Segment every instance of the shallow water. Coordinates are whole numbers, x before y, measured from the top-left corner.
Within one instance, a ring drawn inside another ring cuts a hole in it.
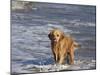
[[[21,11],[21,10],[12,11],[11,20],[11,30],[12,28],[11,37],[12,42],[11,40],[12,47],[11,45],[12,52],[11,50],[12,59],[11,64],[12,62],[12,73],[28,73],[45,72],[60,71],[79,70],[95,69],[96,67],[96,55],[95,34],[96,36],[95,31],[96,27],[95,22],[95,6],[87,6],[69,5],[65,5],[41,3],[35,3],[34,7],[30,10],[26,11],[26,10]],[[62,30],[67,35],[71,34],[70,35],[76,39],[73,39],[81,45],[81,48],[75,50],[75,64],[70,66],[71,65],[53,65],[54,63],[53,57],[50,46],[50,41],[48,37],[48,34],[52,28],[58,28]]]

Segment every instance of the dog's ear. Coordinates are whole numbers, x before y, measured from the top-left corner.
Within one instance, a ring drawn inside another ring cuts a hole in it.
[[[63,39],[64,37],[64,33],[62,31],[60,39]]]
[[[48,35],[48,36],[51,41],[51,31]]]

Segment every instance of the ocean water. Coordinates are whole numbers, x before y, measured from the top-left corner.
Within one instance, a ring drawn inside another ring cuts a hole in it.
[[[11,16],[11,72],[14,73],[29,73],[48,72],[60,71],[85,70],[96,69],[96,27],[96,10],[95,6],[89,6],[75,5],[59,4],[41,3],[32,3],[34,4],[30,11],[26,9],[24,10],[16,10],[12,11]],[[54,64],[53,56],[51,50],[49,37],[48,39],[48,33],[54,28],[58,28],[62,30],[67,35],[71,35],[77,43],[78,42],[81,46],[81,48],[77,49],[75,49],[75,61],[74,59],[75,64],[73,65],[68,65],[66,62],[66,65],[58,65]]]

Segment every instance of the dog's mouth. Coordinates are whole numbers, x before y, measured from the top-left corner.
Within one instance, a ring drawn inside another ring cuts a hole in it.
[[[54,42],[57,42],[57,39],[53,39]]]

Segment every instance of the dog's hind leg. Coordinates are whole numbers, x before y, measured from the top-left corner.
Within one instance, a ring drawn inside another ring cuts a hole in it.
[[[70,60],[69,64],[74,64],[74,46],[72,46],[70,50],[69,57],[70,55]]]

